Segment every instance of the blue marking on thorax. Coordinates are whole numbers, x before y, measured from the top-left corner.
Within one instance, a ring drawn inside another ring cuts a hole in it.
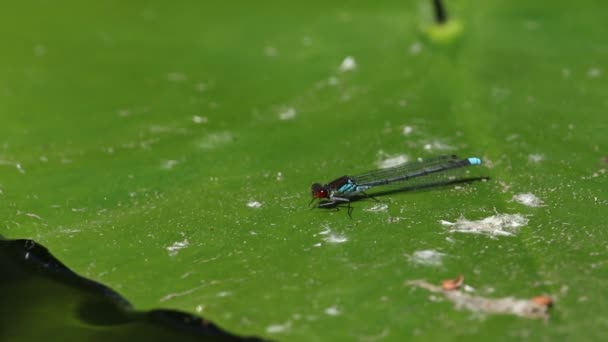
[[[338,189],[336,190],[341,193],[345,193],[356,192],[357,190],[357,186],[349,179],[345,184]]]
[[[338,189],[337,188],[337,192],[344,194],[355,193],[364,191],[370,188],[370,186],[364,186],[355,184],[352,180],[349,179],[347,183],[346,183]]]
[[[482,163],[480,158],[472,157],[467,159],[471,165],[481,165],[481,163]]]

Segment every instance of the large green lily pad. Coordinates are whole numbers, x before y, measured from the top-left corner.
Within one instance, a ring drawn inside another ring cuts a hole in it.
[[[460,26],[446,36],[433,34],[430,1],[367,3],[313,1],[297,4],[273,1],[261,3],[153,2],[23,2],[8,4],[0,15],[3,49],[0,66],[0,213],[4,219],[1,234],[9,238],[34,238],[77,273],[114,288],[141,310],[164,307],[200,314],[233,332],[282,340],[400,340],[411,337],[427,340],[532,337],[594,339],[605,337],[602,309],[606,300],[606,206],[608,55],[604,2],[559,0],[550,3],[449,1],[449,10]],[[357,202],[351,220],[345,212],[308,209],[310,183],[375,168],[378,162],[392,157],[413,158],[453,153],[484,158],[485,166],[471,170],[471,175],[490,176],[492,180],[428,191],[402,193],[380,199],[387,209],[372,201]],[[461,273],[475,294],[492,297],[551,295],[557,302],[548,321],[461,311],[443,297],[404,283],[419,278],[435,283]],[[519,215],[528,221],[510,236],[457,233],[440,221],[479,220],[499,214]],[[528,193],[544,201],[542,206],[530,207],[513,200],[514,195]],[[439,256],[435,263],[417,259],[423,250]]]

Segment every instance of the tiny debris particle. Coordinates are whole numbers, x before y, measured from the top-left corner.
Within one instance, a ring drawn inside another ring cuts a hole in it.
[[[170,170],[174,168],[179,162],[176,160],[166,160],[161,163],[161,168],[165,170]]]
[[[464,279],[463,275],[459,275],[454,279],[443,280],[442,285],[443,290],[448,291],[452,291],[458,289],[462,286]]]
[[[368,208],[364,209],[364,211],[373,212],[386,212],[388,209],[388,204],[384,203],[380,203]]]
[[[276,57],[278,54],[278,49],[273,46],[272,46],[269,45],[264,48],[264,55],[266,55],[268,57]]]
[[[177,82],[182,81],[186,79],[186,75],[184,73],[178,72],[170,72],[165,76],[167,76],[167,80],[174,82]]]
[[[17,162],[14,162],[6,160],[0,160],[0,165],[14,166],[17,170],[19,173],[24,174],[25,172],[25,171],[22,166],[21,163]]]
[[[121,117],[126,117],[131,115],[131,114],[130,110],[126,109],[121,109],[118,111],[118,115]]]
[[[413,131],[413,127],[411,126],[404,126],[402,132],[402,134],[406,136],[411,134]]]
[[[590,68],[587,73],[587,76],[590,78],[597,78],[601,76],[602,72],[599,68]]]
[[[467,292],[471,293],[475,291],[475,287],[474,289],[472,286],[465,284],[464,283],[463,287],[462,287],[465,292]]]
[[[208,123],[208,118],[203,116],[194,115],[192,118],[192,121],[196,124],[201,124]]]
[[[544,155],[540,154],[530,154],[528,157],[528,162],[531,163],[538,163],[544,160]]]
[[[487,235],[491,237],[502,236],[512,236],[517,233],[520,227],[527,225],[529,219],[519,214],[498,214],[479,220],[471,221],[461,217],[455,222],[451,222],[443,220],[442,219],[441,224],[450,228],[449,232],[454,232],[480,234]]]
[[[279,113],[279,119],[282,120],[291,120],[295,119],[297,113],[296,112],[295,108],[291,107],[289,107]]]
[[[337,316],[341,314],[341,312],[336,305],[329,307],[325,309],[325,313],[330,316]]]
[[[414,56],[420,54],[420,53],[422,50],[422,45],[420,42],[416,41],[417,42],[412,43],[409,48],[409,53]]]
[[[191,294],[203,287],[205,286],[201,285],[181,292],[171,293],[166,295],[159,300],[160,302],[164,302],[170,300],[174,298],[183,296]]]
[[[198,143],[199,148],[209,150],[229,143],[233,141],[233,136],[230,132],[226,131],[210,133],[205,137]]]
[[[266,332],[270,334],[281,333],[287,331],[291,326],[291,321],[289,321],[283,324],[274,324],[267,326],[266,331]]]
[[[262,203],[258,201],[251,201],[247,203],[247,206],[251,208],[258,208],[262,207]]]
[[[454,150],[456,148],[452,146],[438,140],[435,140],[431,142],[423,145],[423,149],[429,151],[435,150],[442,151]]]
[[[177,241],[175,242],[170,246],[165,249],[168,251],[169,256],[175,256],[180,250],[185,248],[189,246],[189,242],[186,238],[182,241]]]
[[[330,76],[327,81],[328,85],[332,86],[336,86],[340,83],[338,78],[334,76]]]
[[[338,244],[343,243],[348,241],[348,239],[345,235],[337,234],[332,234],[334,233],[330,234],[327,237],[323,238],[324,241],[329,243]]]
[[[511,94],[511,90],[510,89],[496,86],[491,89],[492,96],[498,100],[499,101],[501,101],[505,99]]]
[[[446,254],[433,250],[419,250],[421,251],[416,251],[410,256],[408,256],[410,262],[415,264],[427,266],[437,267],[442,265],[442,260]]]
[[[506,138],[506,141],[513,141],[519,139],[519,134],[515,133],[510,135]]]
[[[400,165],[409,161],[409,159],[407,155],[399,155],[391,157],[381,160],[377,162],[377,166],[382,169],[394,167]]]
[[[523,193],[515,195],[514,195],[512,199],[517,202],[524,205],[531,207],[539,207],[544,206],[544,202],[539,198],[533,194],[531,193]]]
[[[204,82],[200,82],[195,85],[195,87],[196,91],[201,92],[203,92],[207,90],[207,84],[203,83]]]
[[[347,56],[343,61],[339,68],[341,72],[346,72],[354,70],[357,68],[357,64],[353,56]]]
[[[328,226],[322,226],[326,229],[318,233],[320,235],[327,235],[331,233],[331,228]]]
[[[38,215],[34,213],[25,213],[26,216],[34,218],[40,220],[42,220],[42,218]],[[1,189],[0,192],[1,194]]]
[[[222,291],[216,294],[217,297],[227,297],[232,295],[232,292],[228,291]]]

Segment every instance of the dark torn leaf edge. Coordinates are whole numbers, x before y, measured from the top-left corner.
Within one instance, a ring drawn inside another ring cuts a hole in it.
[[[181,333],[207,340],[211,339],[225,341],[266,341],[257,337],[243,337],[226,331],[210,321],[183,311],[163,309],[155,309],[148,311],[136,311],[128,300],[107,286],[79,275],[67,267],[51,254],[46,247],[30,239],[5,239],[0,236],[0,246],[3,256],[8,256],[11,260],[5,260],[17,265],[24,272],[41,276],[61,284],[87,293],[98,297],[111,303],[119,314],[114,324],[122,324],[137,321],[146,321],[157,326],[167,328],[177,333]],[[106,325],[108,323],[88,321],[90,324]]]

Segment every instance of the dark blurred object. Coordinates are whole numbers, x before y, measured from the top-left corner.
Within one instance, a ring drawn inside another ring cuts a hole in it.
[[[58,260],[44,247],[31,240],[7,240],[0,238],[0,289],[3,299],[0,308],[0,340],[6,341],[61,340],[95,341],[99,340],[126,341],[130,340],[159,341],[177,340],[182,341],[263,341],[255,337],[240,337],[224,330],[207,320],[184,312],[160,309],[143,312],[134,310],[130,303],[116,292],[101,284],[80,276],[69,269]]]

